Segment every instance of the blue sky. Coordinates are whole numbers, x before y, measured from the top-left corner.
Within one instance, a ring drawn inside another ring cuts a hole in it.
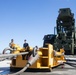
[[[72,11],[75,15],[75,19],[76,17],[76,0],[0,0],[0,51],[1,53],[3,49],[7,47],[8,47],[8,45],[11,39],[13,38],[15,43],[20,45],[22,48],[23,42],[24,44],[24,39],[27,39],[27,41],[29,44],[29,45],[33,47],[37,45],[37,46],[41,47],[43,44],[43,36],[47,34],[53,34],[54,32],[54,26],[56,26],[56,21],[58,14],[58,10],[61,8],[71,8]]]

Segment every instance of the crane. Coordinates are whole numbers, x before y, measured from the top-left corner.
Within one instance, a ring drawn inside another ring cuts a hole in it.
[[[60,11],[59,12],[56,22],[56,27],[54,27],[54,34],[48,34],[44,36],[44,42],[43,46],[46,47],[46,43],[50,43],[53,44],[55,50],[60,50],[60,48],[64,48],[65,52],[66,55],[75,54],[76,54],[76,29],[75,24],[74,13],[72,13],[70,8],[62,8],[58,10]]]

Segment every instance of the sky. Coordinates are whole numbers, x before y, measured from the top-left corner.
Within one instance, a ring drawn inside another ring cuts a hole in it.
[[[33,47],[37,45],[38,47],[42,47],[43,45],[43,39],[44,35],[49,34],[54,34],[54,28],[56,25],[56,21],[58,14],[59,9],[62,8],[70,8],[71,10],[74,14],[75,20],[76,18],[76,0],[0,0],[0,52],[2,52],[4,48],[9,47],[10,40],[13,39],[14,39],[14,42],[22,47],[23,47],[24,39],[26,39],[29,44],[29,46]]]

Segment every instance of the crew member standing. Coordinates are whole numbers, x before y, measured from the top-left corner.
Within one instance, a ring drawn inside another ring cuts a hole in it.
[[[29,45],[28,42],[27,44],[25,39],[24,41],[23,48],[25,48],[25,51],[29,52],[29,54],[25,55],[23,55],[23,60],[25,57],[26,56],[26,60],[28,60],[30,55]]]
[[[9,47],[12,48],[12,46],[14,43],[14,39],[11,39],[11,42],[9,43]]]
[[[29,44],[25,42],[27,41],[25,39],[24,41],[23,48],[28,48],[29,46]]]

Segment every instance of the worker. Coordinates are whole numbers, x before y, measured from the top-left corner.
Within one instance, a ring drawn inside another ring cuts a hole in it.
[[[25,39],[24,41],[23,48],[25,48],[25,51],[28,52],[29,52],[29,54],[25,55],[22,56],[25,57],[26,56],[26,59],[27,61],[30,56],[30,54],[29,45],[26,41]]]
[[[29,47],[29,44],[25,42],[27,41],[25,39],[24,41],[23,48],[25,48]]]
[[[11,39],[11,42],[9,43],[9,47],[12,48],[12,46],[14,43],[14,39]]]

